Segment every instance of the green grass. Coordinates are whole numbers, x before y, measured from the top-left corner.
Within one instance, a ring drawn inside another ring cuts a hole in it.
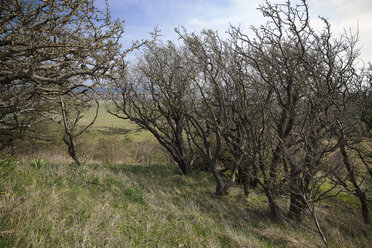
[[[78,140],[78,154],[88,163],[82,167],[67,163],[72,161],[67,154],[60,137],[61,133],[52,125],[41,128],[45,136],[54,136],[53,147],[49,143],[33,145],[23,141],[25,147],[43,148],[39,150],[23,150],[23,163],[8,158],[0,160],[0,247],[320,247],[322,243],[314,232],[313,223],[308,217],[302,223],[281,225],[270,219],[265,195],[261,192],[253,190],[247,199],[239,187],[233,187],[227,196],[216,198],[214,192],[215,183],[210,174],[204,172],[187,176],[180,176],[175,166],[151,164],[168,164],[166,156],[150,133],[139,129],[137,125],[127,120],[118,119],[106,112],[105,104],[101,103],[98,119],[92,128]],[[350,195],[340,194],[337,198],[329,199],[316,209],[320,222],[330,243],[330,247],[367,247],[372,243],[371,226],[363,225],[358,200]],[[94,110],[90,109],[82,120],[82,124],[89,123],[94,114]],[[288,199],[277,199],[284,209],[288,209]]]
[[[111,103],[100,102],[100,106],[97,118],[95,122],[87,136],[92,140],[95,141],[103,136],[118,135],[121,139],[125,140],[134,140],[139,142],[151,139],[155,140],[152,134],[149,132],[140,128],[137,124],[125,119],[121,119],[108,113],[107,108]],[[80,122],[81,125],[88,124],[94,118],[95,114],[95,107],[93,106],[84,114],[84,118]]]
[[[120,119],[108,113],[106,107],[108,103],[101,102],[98,116],[96,121],[93,126],[77,138],[77,152],[83,162],[96,162],[119,161],[125,163],[139,163],[143,164],[156,163],[162,163],[167,160],[167,156],[151,133],[142,129],[134,123],[128,120]],[[73,162],[67,152],[67,148],[63,141],[63,126],[54,122],[46,121],[34,127],[33,133],[38,134],[36,139],[34,134],[18,142],[15,146],[15,156],[22,161],[29,161],[38,158],[58,163],[65,162]],[[95,109],[93,105],[85,114],[78,124],[83,126],[91,122],[95,114]]]
[[[78,167],[72,164],[48,164],[41,166],[34,166],[30,163],[12,163],[12,168],[0,180],[0,247],[316,247],[322,244],[318,238],[312,234],[306,221],[300,225],[281,225],[268,218],[268,211],[265,196],[259,192],[252,192],[248,199],[244,197],[241,189],[237,187],[232,188],[229,195],[217,199],[213,194],[214,182],[210,175],[203,172],[188,176],[179,175],[175,166],[155,165],[132,165],[111,163],[101,164],[90,164],[83,167]],[[340,219],[333,218],[335,205],[320,209],[320,214],[332,247],[367,247],[371,240],[367,233],[372,230],[362,225],[355,216],[355,212],[341,211],[348,208],[347,202],[344,207],[337,201]],[[356,226],[359,231],[352,231]]]

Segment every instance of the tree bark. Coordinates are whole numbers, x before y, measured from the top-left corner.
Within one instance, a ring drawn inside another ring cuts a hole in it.
[[[364,221],[367,224],[371,224],[370,215],[368,205],[368,203],[365,192],[362,190],[356,180],[353,168],[352,167],[350,160],[345,147],[345,143],[343,140],[340,145],[340,149],[343,157],[343,161],[345,165],[348,172],[350,182],[352,183],[355,188],[355,193],[356,195],[359,199],[361,203],[362,207],[362,213]]]
[[[191,173],[191,169],[189,163],[184,159],[178,159],[180,160],[176,161],[178,165],[178,167],[181,173],[184,175]]]
[[[77,165],[81,166],[82,163],[81,163],[76,151],[76,145],[74,139],[75,138],[71,135],[67,135],[69,134],[65,135],[63,140],[68,147],[68,151],[70,156],[73,158]]]
[[[277,204],[273,196],[271,191],[266,187],[264,187],[264,190],[266,195],[269,202],[270,214],[271,212],[272,217],[276,220],[281,222],[284,220],[284,216],[282,211],[278,205]]]
[[[298,189],[292,189],[292,187],[291,186],[290,201],[290,205],[288,214],[288,218],[294,220],[299,221],[301,220],[301,216],[305,207],[305,205],[303,201],[303,197],[301,193],[298,192]]]

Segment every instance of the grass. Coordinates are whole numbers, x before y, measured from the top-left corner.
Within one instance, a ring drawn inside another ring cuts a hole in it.
[[[149,132],[140,128],[138,125],[129,120],[117,118],[107,112],[107,107],[110,103],[101,102],[98,116],[94,124],[84,135],[80,140],[82,141],[80,145],[80,154],[82,154],[86,161],[95,162],[118,161],[128,163],[136,163],[147,164],[151,162],[160,163],[164,161],[164,153],[157,142],[153,135]],[[87,124],[92,120],[95,114],[95,110],[93,106],[85,115],[80,124]],[[161,156],[154,157],[156,154]],[[159,152],[154,152],[155,150]]]
[[[59,164],[49,163],[34,167],[32,163],[7,163],[7,168],[11,166],[0,180],[0,247],[317,247],[321,245],[320,240],[310,232],[310,222],[281,225],[269,219],[267,205],[264,195],[260,192],[252,192],[248,199],[243,196],[242,190],[235,186],[226,197],[216,198],[213,193],[214,182],[210,175],[204,172],[187,176],[179,175],[175,166],[157,165],[136,165],[111,163],[91,164],[81,167],[65,163]],[[341,199],[318,209],[321,220],[332,247],[368,247],[372,240],[369,234],[372,228],[364,226],[355,209]]]
[[[187,176],[180,176],[175,166],[170,166],[165,153],[150,133],[142,130],[136,125],[127,120],[118,119],[106,112],[105,104],[101,103],[98,118],[93,127],[78,140],[78,153],[87,164],[81,168],[72,164],[61,138],[61,130],[57,130],[55,125],[40,126],[40,132],[50,140],[33,144],[34,140],[22,141],[24,149],[18,155],[19,162],[8,158],[0,159],[0,247],[319,247],[323,244],[315,233],[311,219],[307,218],[301,223],[280,224],[270,219],[266,198],[262,192],[252,191],[248,199],[244,196],[241,188],[233,187],[227,196],[216,198],[213,193],[215,184],[210,174],[204,172]],[[337,198],[329,199],[316,209],[320,222],[330,243],[330,247],[368,247],[372,242],[371,232],[372,228],[363,224],[357,198],[341,193]],[[93,118],[94,110],[90,109],[82,120],[82,124],[87,123]],[[288,208],[288,199],[278,199],[284,210]]]
[[[110,103],[100,102],[100,106],[97,118],[88,136],[97,142],[97,136],[98,138],[102,135],[119,135],[121,138],[129,140],[134,140],[139,142],[154,138],[151,133],[145,130],[140,129],[138,125],[134,123],[129,120],[121,119],[108,113],[106,108],[110,106]],[[94,117],[96,108],[92,107],[85,113],[83,118],[80,123],[82,124],[88,124]]]
[[[168,159],[162,148],[150,132],[144,130],[134,123],[128,120],[120,119],[108,113],[106,108],[108,103],[101,102],[98,116],[96,121],[93,126],[77,139],[77,146],[78,154],[84,162],[97,163],[112,161],[117,161],[125,163],[139,163],[143,164],[156,163],[163,163]],[[36,158],[45,159],[51,162],[73,162],[67,152],[67,148],[62,139],[63,135],[63,128],[61,124],[46,121],[38,126],[34,127],[34,134],[29,137],[18,142],[15,147],[15,157],[23,161],[29,161]],[[95,114],[95,108],[91,107],[84,115],[78,124],[83,125],[90,123]],[[37,134],[38,138],[34,138],[35,134]]]

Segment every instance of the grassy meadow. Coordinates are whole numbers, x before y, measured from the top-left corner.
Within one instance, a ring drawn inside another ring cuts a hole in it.
[[[214,194],[215,183],[210,174],[203,172],[182,176],[150,134],[126,120],[122,120],[107,114],[104,105],[100,110],[96,123],[79,141],[79,152],[86,162],[85,166],[77,167],[68,156],[62,143],[51,143],[60,139],[61,134],[56,127],[44,127],[44,133],[51,139],[36,143],[32,140],[24,142],[34,147],[25,147],[11,158],[3,156],[0,162],[0,247],[323,247],[322,242],[317,234],[311,219],[307,218],[300,223],[279,224],[269,218],[269,211],[264,193],[258,190],[252,190],[249,197],[245,197],[241,186],[234,186],[228,195],[217,198]],[[333,198],[323,202],[317,209],[319,220],[331,247],[369,247],[372,242],[372,227],[363,224],[357,199],[341,193],[337,198]],[[93,114],[91,109],[81,123],[88,123]],[[289,201],[283,199],[279,202],[284,207]]]
[[[168,156],[157,142],[150,132],[142,129],[134,123],[128,120],[120,119],[108,113],[106,107],[108,103],[102,102],[101,101],[98,116],[93,126],[77,139],[77,145],[78,153],[83,161],[89,163],[116,162],[141,164],[158,163],[163,163],[168,160]],[[13,153],[18,160],[25,161],[29,161],[35,158],[41,158],[56,163],[73,161],[67,153],[67,147],[63,142],[63,128],[62,123],[47,121],[34,129],[27,139],[21,141],[17,144]],[[79,122],[80,125],[87,125],[94,118],[95,112],[95,106],[88,110]]]

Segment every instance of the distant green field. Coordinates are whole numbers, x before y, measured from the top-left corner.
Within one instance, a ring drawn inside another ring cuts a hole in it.
[[[105,102],[101,100],[98,116],[94,125],[97,129],[98,128],[117,127],[122,128],[126,127],[127,128],[133,129],[137,127],[137,125],[127,120],[120,119],[112,115],[107,112],[107,108],[110,103]],[[95,110],[96,110],[95,106],[92,106],[85,114],[84,112],[84,117],[81,121],[82,125],[84,122],[84,124],[90,122],[93,118],[95,114]]]
[[[167,159],[167,155],[162,151],[160,146],[157,141],[151,133],[142,129],[137,125],[129,120],[117,118],[106,111],[107,103],[100,102],[99,114],[95,122],[89,129],[76,139],[78,153],[84,162],[94,162],[117,161],[128,163],[141,163],[145,164],[154,163],[162,163]],[[67,162],[72,161],[67,152],[67,147],[63,141],[64,129],[62,123],[51,122],[44,122],[42,126],[35,126],[35,133],[43,134],[41,139],[40,136],[30,136],[28,139],[22,140],[16,145],[17,149],[16,157],[21,160],[28,160],[36,158],[40,158],[55,162]],[[87,112],[83,113],[83,117],[77,124],[83,126],[89,124],[95,116],[96,109],[93,105]]]
[[[133,122],[129,120],[121,119],[108,113],[107,110],[107,106],[111,103],[104,102],[100,102],[100,106],[98,116],[87,137],[89,137],[95,141],[101,137],[105,137],[113,135],[120,137],[122,139],[129,139],[133,141],[139,142],[147,140],[156,140],[151,133],[145,130],[141,129],[138,125]],[[84,116],[80,122],[81,125],[87,124],[91,122],[95,115],[96,108],[93,105],[84,115]]]

